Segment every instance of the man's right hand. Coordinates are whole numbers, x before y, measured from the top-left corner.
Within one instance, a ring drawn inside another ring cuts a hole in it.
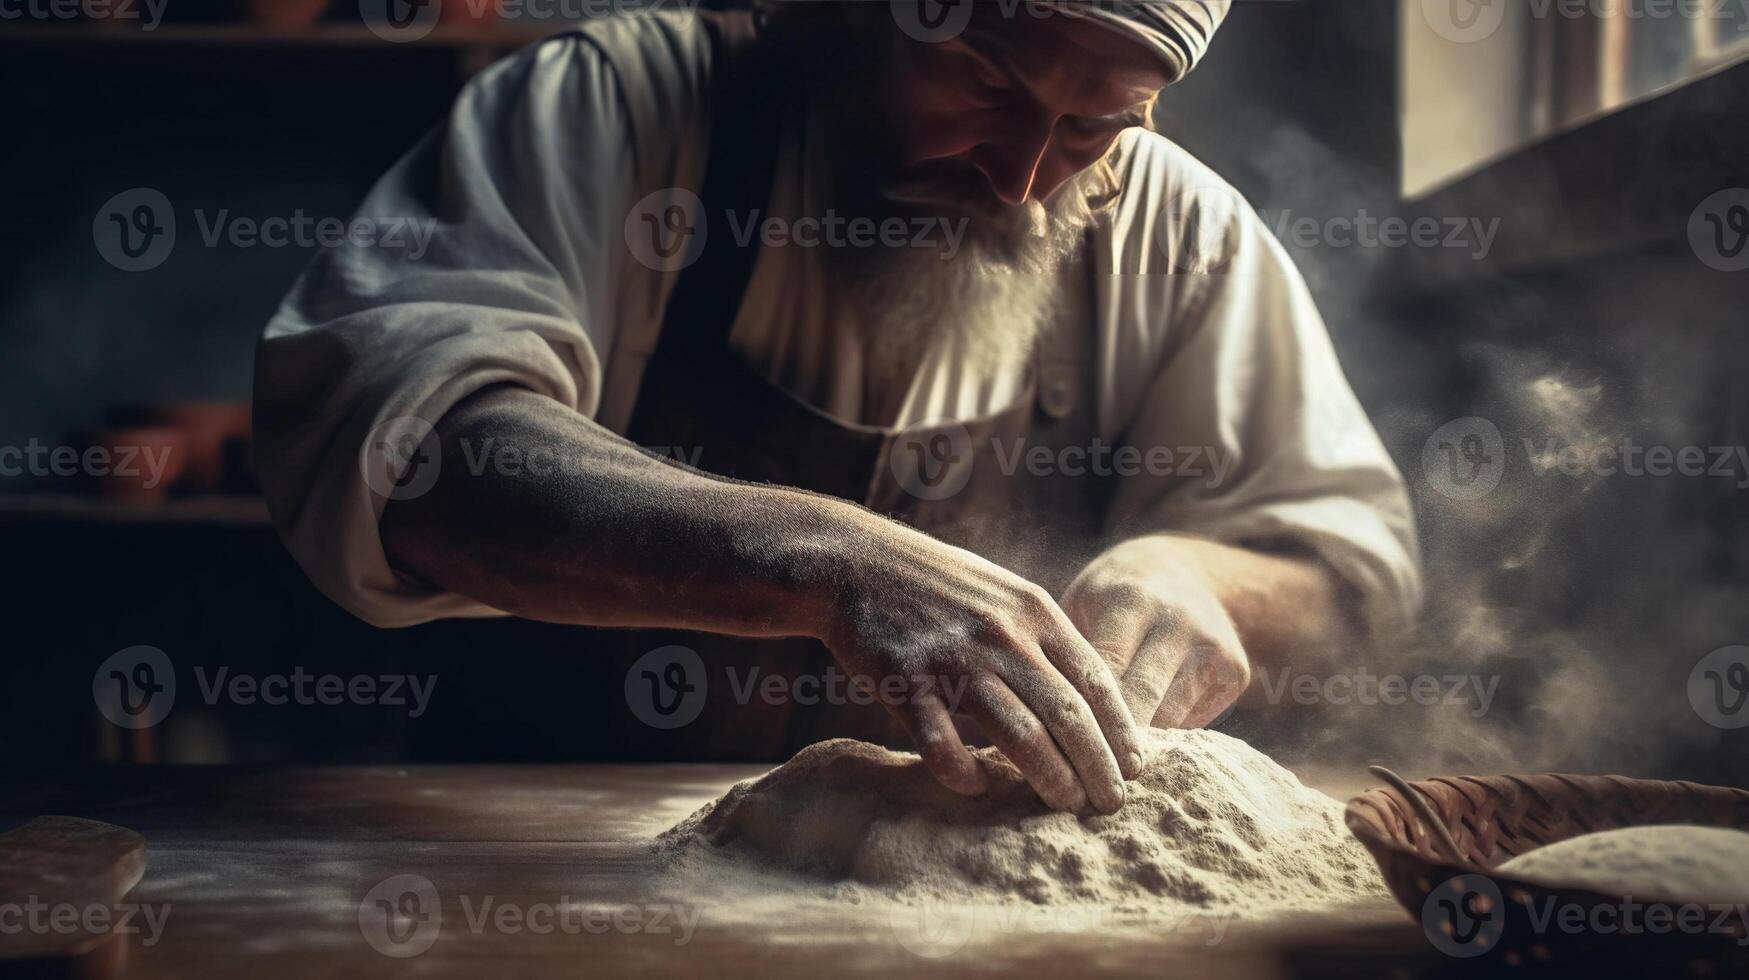
[[[1067,812],[1114,812],[1125,800],[1124,779],[1138,775],[1142,764],[1140,736],[1110,669],[1044,589],[968,551],[948,545],[902,525],[864,513],[857,529],[866,535],[851,552],[848,572],[838,581],[824,640],[847,673],[873,682],[883,702],[913,738],[925,763],[940,783],[960,793],[975,795],[987,789],[987,776],[957,734],[950,715],[968,715],[1008,757],[1048,806]],[[879,683],[890,676],[904,679],[903,696],[892,697],[896,682]]]

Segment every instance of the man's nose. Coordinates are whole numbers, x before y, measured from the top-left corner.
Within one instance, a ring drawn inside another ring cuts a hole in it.
[[[1055,120],[1042,125],[1017,132],[1005,139],[988,143],[974,161],[987,178],[996,197],[1009,206],[1020,205],[1030,198],[1043,200],[1056,188],[1042,186],[1041,176],[1048,170],[1045,163],[1050,151]],[[1060,179],[1052,179],[1053,185],[1062,183]]]

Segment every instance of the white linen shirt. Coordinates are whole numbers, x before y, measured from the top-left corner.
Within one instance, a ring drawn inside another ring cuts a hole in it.
[[[676,273],[654,271],[630,255],[625,218],[652,191],[703,185],[711,49],[701,25],[689,14],[648,14],[597,21],[575,33],[540,43],[486,70],[463,90],[448,121],[381,178],[358,212],[365,221],[430,223],[423,254],[402,234],[399,246],[346,244],[323,251],[294,287],[265,331],[256,362],[257,459],[269,508],[292,553],[319,589],[369,623],[399,627],[439,618],[503,614],[392,570],[376,527],[385,501],[367,487],[359,459],[369,433],[384,421],[413,415],[436,423],[454,403],[488,384],[517,383],[624,433]],[[1231,543],[1292,542],[1319,556],[1351,586],[1372,629],[1390,632],[1410,621],[1420,595],[1415,529],[1402,481],[1348,385],[1305,283],[1258,216],[1220,178],[1166,138],[1137,128],[1120,137],[1121,198],[1092,240],[1097,426],[1104,444],[1202,452],[1199,472],[1150,472],[1119,480],[1107,527],[1115,536],[1169,530]],[[859,353],[831,339],[832,305],[802,250],[763,248],[730,340],[740,357],[827,413],[847,414],[832,394],[858,390]],[[981,376],[976,364],[945,348],[927,354],[895,425],[942,417],[975,418],[1008,406],[1024,389],[1024,376]],[[780,156],[774,197],[801,179],[798,152]],[[1226,467],[1216,480],[1209,453]]]

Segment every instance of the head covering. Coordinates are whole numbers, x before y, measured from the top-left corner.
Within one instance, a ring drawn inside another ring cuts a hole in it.
[[[1169,84],[1178,81],[1190,72],[1205,54],[1215,32],[1229,11],[1231,0],[1054,0],[1053,5],[1070,15],[1084,17],[1142,43],[1157,55],[1168,72]]]
[[[1184,78],[1204,55],[1215,31],[1227,15],[1233,0],[1013,0],[876,0],[892,7],[896,22],[911,36],[930,41],[943,41],[958,35],[966,26],[974,9],[983,4],[1013,12],[1023,3],[1033,4],[1096,23],[1133,42],[1141,44],[1155,54],[1167,73],[1168,85]],[[763,18],[785,8],[820,7],[859,0],[751,0],[754,11]],[[921,4],[959,12],[940,16],[941,26],[915,24]]]

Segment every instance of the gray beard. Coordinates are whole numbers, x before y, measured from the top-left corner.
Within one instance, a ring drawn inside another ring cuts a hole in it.
[[[1031,202],[1019,207],[996,206],[979,213],[941,219],[966,228],[958,252],[948,255],[943,234],[934,235],[938,247],[835,251],[826,257],[825,274],[847,329],[854,330],[863,350],[869,416],[886,422],[896,413],[928,352],[950,348],[983,377],[998,377],[1025,370],[1042,336],[1057,317],[1060,279],[1079,257],[1087,230],[1097,216],[1086,203],[1091,170],[1066,184],[1047,203]],[[885,195],[905,213],[951,215],[964,211],[968,199],[941,185],[920,182],[889,188]]]

